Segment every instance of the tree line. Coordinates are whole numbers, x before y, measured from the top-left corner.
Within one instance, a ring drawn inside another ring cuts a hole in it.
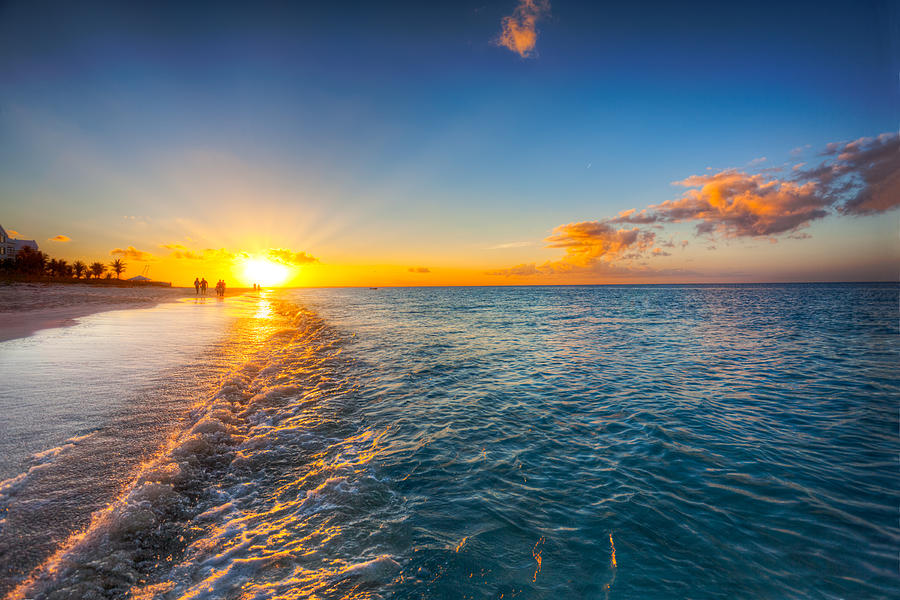
[[[56,277],[62,279],[82,279],[86,280],[103,278],[112,279],[113,273],[117,279],[121,279],[121,274],[125,271],[127,264],[119,257],[107,264],[97,261],[87,264],[79,259],[69,264],[68,260],[51,258],[46,254],[27,245],[19,250],[14,258],[10,258],[0,261],[0,271],[6,274],[29,278]]]

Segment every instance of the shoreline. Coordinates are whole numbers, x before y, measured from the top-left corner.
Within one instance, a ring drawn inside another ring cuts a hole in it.
[[[101,304],[85,305],[0,313],[0,343],[7,341],[29,337],[42,330],[73,326],[77,324],[79,319],[98,313],[120,310],[151,308],[167,301],[161,300],[155,303],[127,304]]]
[[[42,330],[73,326],[82,318],[95,314],[112,311],[153,307],[163,303],[178,301],[188,296],[186,288],[167,288],[157,287],[133,288],[114,286],[92,286],[72,284],[46,284],[20,283],[0,287],[0,343],[12,340],[29,337]]]
[[[67,283],[19,283],[0,287],[0,343],[28,337],[42,330],[76,325],[80,319],[94,314],[121,310],[151,308],[164,303],[175,302],[199,298],[216,299],[214,292],[203,296],[197,296],[192,288],[149,286],[98,286]],[[252,290],[245,288],[232,288],[225,297],[236,297],[245,295]]]

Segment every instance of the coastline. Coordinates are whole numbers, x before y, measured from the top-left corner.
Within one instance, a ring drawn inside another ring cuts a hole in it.
[[[187,288],[135,287],[102,287],[72,284],[36,284],[22,283],[0,287],[0,343],[16,339],[28,337],[41,330],[71,326],[77,323],[79,319],[96,313],[137,308],[149,308],[165,302],[172,302],[188,297]]]
[[[105,507],[149,455],[154,455],[196,402],[242,359],[243,353],[228,350],[261,344],[265,338],[257,336],[257,302],[239,293],[222,302],[210,297],[194,300],[182,288],[175,293],[135,300],[131,297],[95,298],[83,306],[71,305],[75,297],[45,298],[50,303],[68,302],[68,306],[0,312],[0,331],[11,323],[21,329],[34,328],[36,322],[49,326],[77,323],[77,328],[48,330],[26,341],[6,344],[0,366],[0,379],[8,383],[0,392],[0,410],[4,415],[0,445],[0,598],[4,598],[64,542],[91,522],[92,514]]]

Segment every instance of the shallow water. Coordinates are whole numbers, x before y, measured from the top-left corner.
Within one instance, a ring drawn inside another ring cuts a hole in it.
[[[174,598],[400,598],[895,597],[900,591],[898,572],[900,477],[898,469],[898,289],[897,285],[782,285],[774,286],[688,286],[296,290],[261,298],[216,350],[229,368],[171,429],[158,454],[144,457],[130,483],[28,583],[11,593],[15,596]],[[25,488],[7,501],[12,515],[22,498],[36,499]],[[100,428],[115,439],[115,420]]]

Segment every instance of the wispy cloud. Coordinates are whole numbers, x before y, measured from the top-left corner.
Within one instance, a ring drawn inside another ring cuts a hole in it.
[[[117,255],[127,260],[138,262],[148,262],[155,259],[154,255],[148,252],[139,250],[132,246],[128,246],[126,249],[116,248],[110,251],[110,255],[115,256]]]
[[[507,249],[512,248],[525,247],[533,245],[533,242],[527,241],[519,241],[517,242],[511,242],[499,244],[485,248],[487,250]]]
[[[425,267],[411,267],[407,270],[412,273],[426,274],[431,272],[429,268]]]
[[[533,263],[525,263],[502,269],[488,271],[484,274],[508,277],[552,276],[572,274],[578,274],[599,275],[611,277],[626,277],[630,278],[643,277],[680,276],[693,275],[693,271],[677,268],[658,268],[643,264],[626,265],[597,260],[582,264],[575,264],[565,259],[554,261],[547,261],[541,264]]]
[[[7,230],[7,232],[10,236],[15,237],[21,235],[18,231],[9,229],[11,230]]]
[[[502,19],[502,30],[498,41],[499,45],[503,46],[525,58],[533,56],[538,34],[536,26],[539,19],[549,12],[550,8],[549,0],[520,0],[513,13],[513,14]]]
[[[67,242],[71,241],[71,238],[65,235],[61,234],[60,234],[48,239],[48,241],[61,242]]]
[[[318,259],[304,252],[297,252],[283,248],[271,248],[266,252],[266,256],[270,259],[290,266],[299,266],[311,263],[318,262]]]
[[[192,249],[180,243],[166,243],[159,246],[170,251],[169,258],[189,260],[209,260],[222,261],[246,259],[252,256],[246,252],[234,252],[224,248],[218,248]],[[298,266],[311,263],[318,262],[318,259],[304,252],[298,252],[284,248],[269,248],[263,253],[267,259],[289,266]]]
[[[171,244],[161,244],[161,247],[172,251],[169,256],[171,258],[189,260],[216,260],[225,261],[245,257],[246,253],[238,253],[232,252],[224,248],[208,248],[200,250],[193,250],[188,248],[181,244],[173,243]]]

